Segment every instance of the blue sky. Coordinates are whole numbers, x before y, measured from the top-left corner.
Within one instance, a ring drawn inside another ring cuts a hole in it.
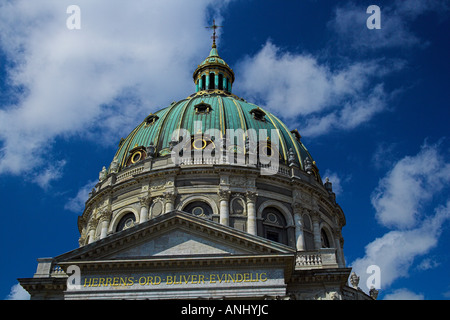
[[[379,265],[381,272],[380,299],[450,299],[449,255],[450,231],[450,164],[449,93],[450,73],[449,52],[450,8],[447,1],[323,1],[217,0],[175,1],[98,1],[0,0],[0,151],[1,243],[0,298],[27,298],[17,286],[17,278],[33,276],[39,257],[52,257],[76,248],[78,243],[77,219],[102,167],[110,163],[120,140],[150,113],[186,97],[195,90],[191,74],[210,51],[211,33],[205,28],[215,18],[219,25],[218,52],[236,72],[233,93],[276,113],[292,130],[298,128],[304,143],[316,161],[322,176],[330,179],[348,221],[343,230],[345,260],[361,277],[360,287],[365,290],[368,265]],[[81,11],[81,29],[68,30],[66,7],[77,4]],[[368,29],[366,8],[377,4],[381,11],[381,29]]]

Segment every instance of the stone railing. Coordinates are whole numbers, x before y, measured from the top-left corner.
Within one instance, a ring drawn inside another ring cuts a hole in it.
[[[53,259],[54,258],[40,258],[36,260],[38,260],[38,264],[36,272],[34,275],[34,278],[39,278],[60,277],[67,277],[67,275],[62,268],[55,263]]]
[[[337,268],[338,266],[336,256],[336,248],[323,248],[316,251],[301,251],[297,252],[296,257],[295,269],[306,269],[329,268]]]
[[[118,182],[131,178],[135,175],[142,173],[144,170],[144,166],[141,165],[141,166],[131,168],[117,175],[116,182]]]

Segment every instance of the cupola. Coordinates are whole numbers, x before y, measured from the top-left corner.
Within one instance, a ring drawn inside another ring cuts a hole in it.
[[[212,27],[208,27],[214,29],[213,40],[213,44],[209,55],[196,69],[193,75],[193,79],[196,86],[196,92],[207,90],[219,90],[231,93],[233,83],[235,78],[233,70],[230,67],[219,55],[215,41],[217,37],[215,31],[219,27],[214,22]]]

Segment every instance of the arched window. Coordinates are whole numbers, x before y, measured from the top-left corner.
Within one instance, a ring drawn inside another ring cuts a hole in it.
[[[321,231],[321,247],[324,248],[330,248],[331,246],[330,247],[330,242],[328,238],[327,234],[323,228]]]
[[[310,215],[304,214],[303,217],[303,229],[305,246],[305,250],[314,250],[314,238],[311,220],[309,216]]]
[[[202,201],[195,201],[190,203],[182,210],[184,211],[193,214],[194,216],[201,217],[206,219],[210,219],[212,218],[212,214],[213,212],[211,207],[206,203]]]
[[[116,228],[116,232],[118,232],[134,226],[136,221],[136,218],[134,214],[130,212],[129,212],[122,217],[118,224]]]
[[[278,209],[271,207],[269,207],[264,209],[262,213],[263,223],[263,236],[267,239],[285,244],[287,244],[287,238],[286,221],[282,213]]]
[[[210,73],[209,76],[209,88],[207,89],[214,89],[215,87],[215,75],[214,73]]]
[[[219,74],[219,79],[218,88],[219,90],[223,90],[224,89],[223,86],[223,74]]]
[[[206,76],[204,75],[202,75],[201,82],[201,90],[205,90],[206,88]]]

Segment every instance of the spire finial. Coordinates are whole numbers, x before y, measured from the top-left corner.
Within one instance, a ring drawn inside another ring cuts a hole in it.
[[[219,27],[223,27],[224,26],[219,26],[215,24],[215,20],[213,20],[213,25],[211,26],[206,27],[206,28],[211,29],[213,29],[213,36],[211,38],[213,39],[213,43],[212,48],[216,48],[216,44],[215,41],[218,37],[216,35],[216,29],[221,28]]]

